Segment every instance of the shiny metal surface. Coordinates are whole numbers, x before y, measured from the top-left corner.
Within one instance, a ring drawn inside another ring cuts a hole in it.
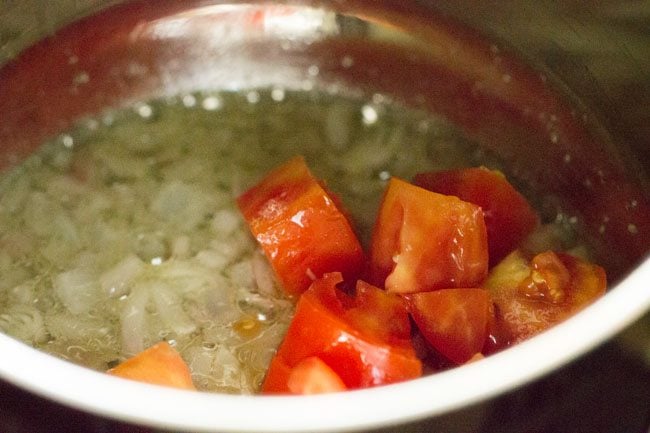
[[[441,11],[470,25],[519,50],[533,63],[548,69],[593,113],[597,122],[603,124],[618,146],[616,152],[624,155],[632,176],[644,184],[647,195],[650,169],[650,48],[650,3],[646,1],[615,1],[611,0],[518,2],[513,0],[479,2],[460,0],[443,2],[419,1],[422,6]],[[644,379],[650,369],[650,315],[645,317],[613,342],[581,362],[519,392],[451,415],[434,424],[437,429],[449,425],[456,431],[492,431],[499,425],[497,415],[510,416],[509,431],[517,431],[517,422],[524,422],[518,414],[508,413],[506,406],[516,407],[535,415],[547,417],[551,426],[559,425],[550,413],[562,405],[550,405],[548,411],[530,404],[528,400],[543,390],[546,396],[571,388],[571,380],[583,383],[590,378],[580,371],[596,376],[613,364],[621,369],[632,368]],[[0,3],[0,64],[10,61],[24,48],[49,35],[65,23],[120,1],[94,0],[21,1],[10,0]],[[635,406],[635,426],[643,424],[643,406],[639,411]],[[602,360],[608,357],[616,357],[619,351],[625,354],[610,363]],[[634,389],[635,395],[642,399],[648,397],[644,391]],[[352,25],[346,31],[363,32],[368,30]],[[540,422],[533,426],[540,431],[550,431]],[[622,383],[632,380],[623,373],[619,379]],[[13,393],[11,386],[3,386],[0,391]],[[422,425],[408,426],[413,431],[421,431]],[[596,382],[603,386],[611,386],[610,381]],[[588,389],[583,395],[592,398]],[[458,419],[462,419],[467,423],[461,426]],[[580,399],[580,392],[571,398]]]
[[[631,146],[646,175],[650,169],[650,48],[650,2],[633,0],[620,1],[612,0],[567,1],[549,0],[522,2],[514,0],[473,2],[461,1],[435,2],[435,7],[471,25],[510,43],[554,72],[585,104],[594,109],[618,142]]]

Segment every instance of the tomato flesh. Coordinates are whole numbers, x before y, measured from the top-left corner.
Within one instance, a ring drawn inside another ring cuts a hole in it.
[[[477,206],[454,197],[432,192],[392,177],[384,195],[372,236],[370,256],[370,279],[373,284],[385,287],[388,291],[398,293],[412,293],[452,287],[477,287],[487,275],[488,265],[487,233],[481,209]]]
[[[298,363],[291,371],[287,379],[287,386],[292,394],[316,394],[343,391],[347,389],[345,385],[341,379],[330,367],[317,357],[309,357]]]
[[[522,241],[539,225],[539,218],[537,214],[525,198],[512,186],[501,172],[482,167],[478,168],[468,168],[446,171],[429,172],[416,175],[414,179],[415,184],[433,192],[456,196],[463,200],[480,206],[484,213],[488,237],[488,243],[490,264],[494,265],[519,246]]]
[[[521,252],[517,250],[506,257],[503,261],[493,268],[484,286],[490,290],[496,307],[497,328],[504,332],[502,346],[518,343],[535,335],[568,318],[597,299],[605,293],[607,284],[605,272],[601,267],[564,253],[546,252],[537,255],[530,260]]]
[[[491,299],[488,291],[480,288],[454,288],[407,295],[409,310],[420,332],[432,347],[450,360],[457,364],[462,364],[473,358],[476,354],[481,352],[486,340],[491,310]]]
[[[363,250],[344,211],[337,206],[338,199],[334,198],[311,173],[302,157],[296,157],[269,173],[263,180],[240,196],[237,202],[253,234],[261,246],[287,293],[296,296],[308,288],[312,281],[327,272],[342,272],[346,279],[355,279],[365,264]]]
[[[194,390],[195,388],[192,381],[189,368],[178,352],[174,349],[166,342],[160,342],[135,356],[128,359],[112,369],[108,370],[109,374],[133,380],[154,384],[179,388]]]
[[[410,338],[410,330],[406,308],[401,299],[369,285],[362,285],[361,292],[375,290],[374,294],[350,297],[335,287],[343,281],[341,273],[329,273],[314,282],[298,301],[294,318],[267,374],[262,390],[267,393],[290,393],[287,382],[293,368],[308,357],[317,357],[333,370],[341,379],[347,388],[353,389],[392,383],[418,377],[422,374],[422,366],[414,351]],[[400,331],[390,335],[386,329],[378,329],[393,320],[401,323],[390,325]],[[388,300],[376,300],[375,307],[363,299],[387,296]],[[398,312],[398,303],[402,303],[402,311]]]

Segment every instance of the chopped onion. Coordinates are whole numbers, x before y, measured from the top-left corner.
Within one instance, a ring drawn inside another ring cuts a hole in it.
[[[221,269],[227,265],[230,261],[229,257],[220,252],[212,250],[204,250],[197,253],[196,258],[199,262],[206,267],[213,269]]]
[[[142,272],[144,268],[144,264],[136,255],[129,255],[127,257],[112,268],[100,275],[99,280],[102,288],[108,297],[118,297],[128,293],[129,287],[129,283]]]
[[[121,333],[122,353],[126,356],[132,356],[145,350],[145,335],[147,331],[146,308],[149,301],[149,293],[146,287],[137,287],[132,290],[123,307],[120,317]]]
[[[177,259],[186,259],[190,256],[191,250],[191,239],[187,236],[184,235],[176,237],[172,242],[171,247],[171,256]]]
[[[96,275],[87,268],[77,268],[72,270],[58,274],[54,277],[52,282],[55,293],[59,299],[71,313],[76,314],[86,313],[97,304],[100,299],[99,292],[99,286]]]
[[[176,225],[180,228],[186,230],[190,230],[196,227],[210,211],[214,205],[214,198],[197,187],[180,182],[173,181],[162,186],[160,190],[151,203],[151,210],[159,217]]]
[[[221,237],[226,237],[234,233],[239,228],[242,223],[242,217],[233,210],[222,209],[215,212],[211,223],[211,227],[214,233]]]
[[[259,252],[253,255],[252,264],[252,269],[256,284],[259,293],[265,296],[276,296],[277,294],[275,278],[275,274],[267,259]]]
[[[180,297],[173,289],[161,282],[152,283],[151,291],[151,295],[154,301],[156,310],[160,318],[165,325],[178,335],[186,335],[196,331],[196,326],[187,315],[181,306],[182,302]]]

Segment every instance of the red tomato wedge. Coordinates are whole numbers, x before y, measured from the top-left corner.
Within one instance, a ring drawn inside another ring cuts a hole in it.
[[[114,368],[107,371],[107,373],[121,377],[148,383],[173,387],[184,389],[195,390],[191,377],[189,368],[178,352],[174,349],[166,342],[160,342],[135,356],[123,362]]]
[[[507,339],[502,345],[514,344],[527,339],[566,319],[597,299],[605,293],[607,284],[605,271],[598,266],[564,253],[547,252],[541,253],[529,260],[518,250],[509,255],[500,263],[492,269],[484,286],[490,290],[496,307],[496,319],[498,328],[504,332]]]
[[[311,173],[302,157],[296,157],[269,173],[263,180],[240,196],[237,202],[254,236],[260,244],[287,293],[296,296],[305,291],[314,279],[328,272],[342,272],[346,279],[354,280],[362,270],[365,261],[362,248],[345,213],[338,207],[338,199],[324,189]]]
[[[415,176],[414,184],[437,193],[456,196],[462,200],[478,205],[483,210],[487,229],[490,265],[495,265],[509,253],[518,247],[521,242],[532,232],[539,223],[539,216],[524,197],[512,186],[501,172],[481,167],[454,170],[422,173]]]
[[[287,380],[287,385],[292,394],[316,394],[343,391],[347,389],[345,385],[341,379],[330,367],[317,357],[309,357],[297,364],[291,371]]]
[[[371,242],[370,280],[373,284],[384,287],[391,293],[412,293],[452,287],[476,287],[487,277],[488,263],[487,234],[482,211],[478,206],[461,200],[456,197],[438,194],[410,184],[392,177],[383,197]]]
[[[488,291],[480,288],[453,288],[407,295],[410,312],[420,332],[432,347],[450,360],[458,364],[466,363],[481,351],[486,341],[491,310],[491,299]]]
[[[419,377],[422,373],[422,365],[415,352],[410,339],[409,322],[405,304],[398,296],[389,294],[375,287],[362,284],[360,291],[376,291],[370,295],[348,296],[335,287],[343,281],[341,273],[329,273],[314,282],[298,301],[295,314],[282,344],[272,362],[262,388],[265,393],[289,393],[288,381],[293,369],[306,358],[317,357],[339,376],[347,388],[353,389],[392,383]],[[394,335],[389,335],[389,328],[398,330]],[[373,302],[365,303],[367,298],[373,298]],[[402,301],[401,312],[396,305]],[[388,329],[383,329],[387,323],[392,323]],[[379,300],[384,295],[388,300]]]

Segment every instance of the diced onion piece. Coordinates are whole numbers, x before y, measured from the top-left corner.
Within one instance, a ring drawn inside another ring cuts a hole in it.
[[[82,267],[58,274],[53,279],[53,285],[54,291],[58,297],[68,310],[74,314],[79,314],[86,313],[97,304],[100,299],[99,294],[99,286],[94,272]]]
[[[140,274],[144,267],[144,263],[136,255],[129,255],[112,268],[102,274],[99,279],[102,288],[108,297],[119,297],[127,293],[129,288],[128,286],[130,282]]]
[[[143,287],[139,287],[131,292],[122,310],[120,318],[121,327],[122,351],[125,355],[130,356],[134,355],[143,351],[145,346],[144,342],[147,324],[146,319],[146,307],[149,300],[149,292]]]
[[[161,282],[156,284],[156,286],[151,288],[151,294],[157,311],[164,324],[174,332],[179,335],[186,335],[191,333],[196,329],[196,325],[190,319],[181,306],[182,302],[179,295]]]
[[[276,294],[275,274],[266,258],[260,254],[254,254],[251,263],[256,285],[259,293],[266,296],[272,296]]]
[[[173,181],[162,186],[159,192],[153,200],[151,204],[151,210],[160,218],[176,225],[182,229],[189,230],[195,228],[209,212],[214,205],[214,201],[211,196],[198,188],[181,182]]]

